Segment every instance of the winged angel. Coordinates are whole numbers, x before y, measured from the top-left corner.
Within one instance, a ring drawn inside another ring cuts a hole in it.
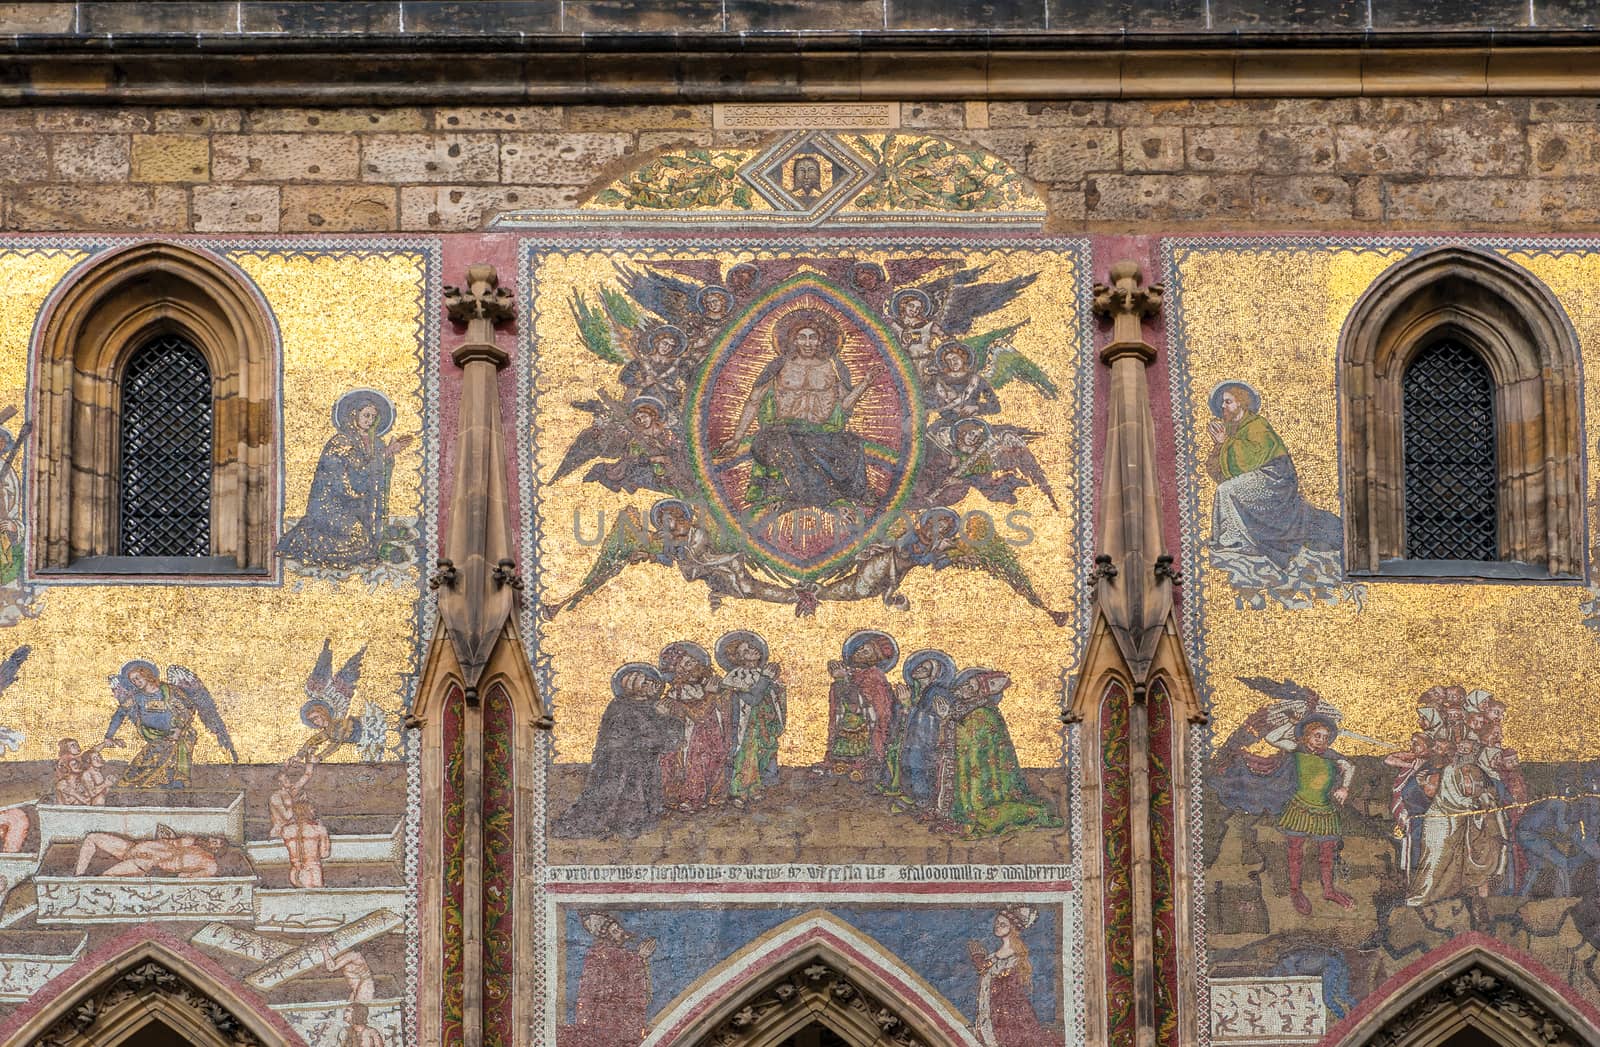
[[[910,572],[970,569],[991,575],[1062,625],[1067,614],[1051,609],[1008,543],[981,512],[962,517],[952,508],[972,496],[1012,506],[1023,489],[1034,488],[1055,508],[1056,496],[1031,446],[1043,433],[1005,422],[1002,387],[1054,400],[1060,391],[1045,370],[1014,347],[1013,336],[1027,321],[989,329],[980,320],[1015,301],[1038,278],[1036,273],[985,281],[988,266],[962,267],[950,260],[891,259],[887,269],[863,260],[809,258],[743,262],[725,269],[720,262],[676,263],[672,270],[615,266],[615,281],[591,296],[576,291],[569,303],[581,340],[594,356],[614,369],[615,385],[572,404],[592,418],[567,447],[549,482],[574,476],[617,492],[651,491],[661,496],[647,512],[629,507],[614,520],[588,573],[574,591],[543,606],[548,618],[578,605],[632,565],[656,562],[708,587],[713,608],[729,597],[793,605],[798,616],[812,614],[822,601],[878,600],[900,610],[910,606],[899,585]],[[859,496],[861,483],[810,484],[833,500],[795,496],[796,478],[837,467],[846,448],[852,410],[872,374],[848,374],[836,333],[789,333],[803,359],[791,369],[781,351],[756,381],[733,439],[716,457],[750,462],[754,526],[795,527],[795,511],[820,511],[867,532],[853,554],[820,576],[794,577],[755,552],[747,534],[716,521],[709,495],[690,461],[687,412],[708,376],[711,358],[729,327],[772,288],[801,273],[820,277],[882,319],[910,366],[911,404],[924,413],[928,443],[900,512],[874,517]],[[838,389],[832,418],[800,418],[784,399],[790,369]],[[766,442],[783,461],[764,462],[755,422],[793,437]]]
[[[121,747],[124,743],[115,737],[124,722],[131,724],[143,744],[119,779],[122,786],[136,788],[187,787],[190,783],[194,749],[198,736],[194,722],[197,718],[236,764],[239,758],[211,694],[192,671],[177,664],[169,667],[166,680],[161,679],[158,667],[150,661],[138,660],[127,662],[119,673],[108,678],[117,704],[105,735],[104,747]]]
[[[366,650],[365,645],[349,658],[336,673],[333,669],[333,656],[330,640],[326,639],[313,669],[305,681],[306,701],[299,710],[302,722],[313,731],[297,752],[296,759],[309,763],[325,760],[348,744],[357,747],[363,760],[373,762],[382,760],[389,727],[389,717],[380,706],[368,700],[359,716],[352,711],[353,699]]]

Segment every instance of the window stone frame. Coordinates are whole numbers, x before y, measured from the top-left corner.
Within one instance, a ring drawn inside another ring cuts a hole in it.
[[[39,574],[271,574],[275,560],[278,366],[274,330],[265,306],[242,275],[225,261],[189,247],[163,242],[145,242],[97,257],[61,292],[45,318],[37,343],[33,419],[31,568]],[[118,493],[119,385],[128,357],[152,338],[169,332],[185,338],[200,351],[211,371],[213,395],[211,556],[192,558],[136,558],[117,555]]]
[[[1494,254],[1470,247],[1450,246],[1424,250],[1388,269],[1359,299],[1343,326],[1339,357],[1341,451],[1344,493],[1347,571],[1355,575],[1583,578],[1585,571],[1583,448],[1579,344],[1570,322],[1550,292],[1533,274]],[[1481,355],[1495,383],[1499,562],[1406,561],[1402,381],[1414,355],[1443,340],[1456,340]]]

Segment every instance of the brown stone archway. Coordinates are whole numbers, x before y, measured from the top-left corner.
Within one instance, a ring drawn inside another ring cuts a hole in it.
[[[58,295],[41,326],[36,348],[32,420],[35,433],[33,471],[34,570],[64,570],[76,560],[117,555],[116,525],[120,383],[127,357],[153,336],[179,334],[202,354],[211,373],[213,410],[211,553],[242,571],[264,573],[272,569],[277,525],[276,505],[278,360],[276,336],[268,310],[241,271],[219,258],[183,245],[151,241],[112,251],[91,260]]]
[[[25,1024],[11,1042],[36,1047],[118,1047],[138,1043],[141,1034],[164,1027],[195,1047],[288,1047],[294,1042],[273,1023],[231,992],[227,986],[157,943],[147,941],[108,961],[69,992],[55,999]]]
[[[945,1041],[920,1028],[902,1007],[850,971],[847,965],[821,950],[812,950],[805,956],[784,966],[781,973],[766,980],[759,989],[741,998],[726,1017],[709,1030],[680,1041],[686,1047],[783,1047],[810,1027],[821,1026],[852,1047],[945,1047]]]
[[[1481,358],[1493,377],[1496,427],[1499,559],[1527,564],[1553,577],[1574,578],[1584,575],[1584,500],[1579,348],[1573,328],[1551,291],[1530,272],[1490,252],[1458,245],[1423,250],[1381,274],[1352,308],[1341,333],[1339,370],[1341,443],[1349,571],[1382,574],[1385,562],[1402,562],[1406,548],[1402,379],[1417,354],[1444,339],[1460,343]]]
[[[1480,948],[1470,948],[1428,970],[1359,1022],[1338,1041],[1338,1047],[1457,1047],[1486,1042],[1497,1047],[1577,1047],[1600,1042],[1594,1027],[1537,977],[1509,959]]]

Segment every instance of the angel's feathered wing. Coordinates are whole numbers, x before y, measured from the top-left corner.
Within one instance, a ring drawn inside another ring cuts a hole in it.
[[[701,285],[647,269],[640,270],[618,263],[616,267],[618,278],[628,296],[644,310],[665,320],[679,322],[689,314]]]
[[[31,646],[23,645],[15,649],[0,665],[0,693],[12,684],[18,676],[22,665],[31,653]]]
[[[239,758],[225,725],[210,693],[191,670],[181,666],[175,665],[169,667],[168,681],[183,693],[185,697],[194,708],[201,721],[216,739],[218,743],[237,763]]]
[[[1013,434],[1008,434],[994,442],[993,457],[996,464],[1002,468],[1019,472],[1044,495],[1055,510],[1060,508],[1050,483],[1041,466],[1027,445],[1027,439]]]
[[[979,271],[965,270],[946,279],[951,282],[944,294],[941,324],[950,335],[959,336],[970,331],[976,319],[1001,308],[1008,304],[1037,280],[1039,273],[1024,274],[1007,280],[981,283],[972,282]],[[969,273],[965,280],[960,278]]]

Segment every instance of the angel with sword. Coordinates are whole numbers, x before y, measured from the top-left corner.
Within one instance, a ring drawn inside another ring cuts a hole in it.
[[[177,664],[169,667],[166,681],[161,679],[158,667],[150,661],[138,660],[128,662],[117,675],[108,678],[118,706],[111,719],[102,746],[112,749],[126,744],[115,737],[125,721],[133,725],[143,744],[122,774],[120,785],[133,788],[184,788],[190,784],[193,754],[198,735],[194,722],[197,717],[236,764],[239,758],[211,695],[192,671]]]

